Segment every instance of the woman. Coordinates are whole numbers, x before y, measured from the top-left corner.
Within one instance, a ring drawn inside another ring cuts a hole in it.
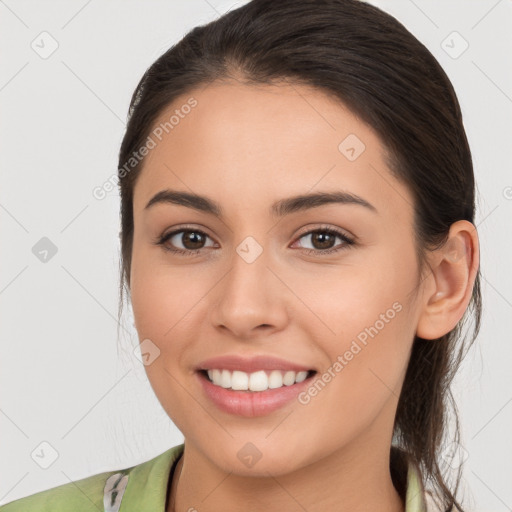
[[[458,438],[444,440],[451,381],[465,351],[478,332],[481,311],[478,238],[474,222],[474,181],[471,156],[457,99],[449,79],[429,51],[390,15],[357,0],[285,1],[255,0],[204,26],[195,28],[146,70],[131,100],[129,121],[119,155],[119,182],[121,198],[121,305],[124,290],[129,293],[147,375],[162,406],[184,436],[185,442],[138,466],[97,475],[12,502],[0,510],[211,511],[222,510],[378,510],[383,512],[464,510],[444,474],[440,451]],[[475,328],[472,336],[464,336],[461,327],[468,314],[474,314]]]

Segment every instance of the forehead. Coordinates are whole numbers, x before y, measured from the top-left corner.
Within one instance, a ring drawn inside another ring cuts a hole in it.
[[[406,188],[390,174],[385,158],[385,148],[376,133],[336,98],[318,89],[299,84],[249,85],[236,82],[218,83],[214,82],[179,97],[161,113],[154,125],[151,136],[155,144],[146,158],[134,192],[134,211],[141,211],[153,195],[166,188],[187,191],[216,197],[217,202],[253,208],[258,201],[272,202],[276,199],[307,192],[315,188],[328,189],[345,189],[387,207],[410,208],[412,200]]]

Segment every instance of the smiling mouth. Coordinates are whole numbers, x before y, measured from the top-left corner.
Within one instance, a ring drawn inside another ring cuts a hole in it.
[[[222,369],[198,370],[199,374],[215,386],[229,390],[250,393],[254,393],[289,387],[312,378],[317,372],[313,370],[296,372],[294,371],[270,370],[260,370],[255,372],[249,373],[237,370],[233,371]]]

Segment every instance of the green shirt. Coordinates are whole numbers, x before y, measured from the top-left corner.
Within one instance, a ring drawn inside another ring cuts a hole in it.
[[[180,444],[141,464],[122,470],[105,472],[43,491],[11,502],[0,507],[0,512],[151,512],[165,512],[168,483],[176,464],[184,449],[184,444]],[[413,465],[409,465],[407,477],[406,504],[406,512],[427,512],[428,497],[424,492],[418,471]],[[429,504],[428,512],[432,510]]]

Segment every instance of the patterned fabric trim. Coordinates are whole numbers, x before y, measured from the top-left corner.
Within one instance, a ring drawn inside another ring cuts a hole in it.
[[[129,475],[121,473],[117,473],[110,476],[106,481],[104,489],[104,498],[103,500],[105,512],[118,512],[121,505],[122,498],[124,494],[128,481]]]

